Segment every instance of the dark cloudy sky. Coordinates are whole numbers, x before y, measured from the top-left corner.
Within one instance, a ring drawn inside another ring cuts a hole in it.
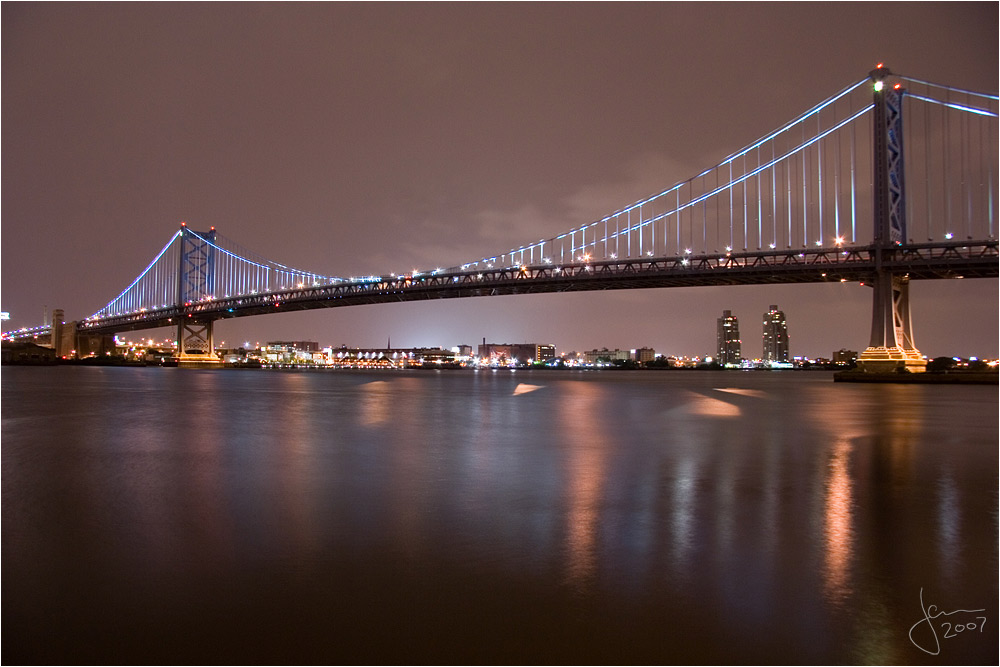
[[[11,328],[41,324],[43,306],[64,308],[68,319],[80,319],[100,309],[139,273],[185,219],[196,230],[216,226],[224,235],[276,261],[329,275],[371,274],[452,265],[566,231],[696,174],[856,80],[882,60],[900,74],[995,94],[998,81],[998,5],[957,3],[345,4],[3,3],[2,21],[2,308],[12,314]],[[864,349],[870,330],[870,289],[855,284],[669,289],[470,299],[368,306],[247,318],[219,323],[216,337],[231,342],[295,339],[363,346],[448,346],[481,342],[554,342],[561,351],[649,346],[668,355],[713,354],[716,317],[730,308],[742,323],[745,356],[759,355],[761,315],[774,303],[787,312],[793,355],[827,356],[838,348]],[[997,280],[919,281],[911,286],[916,343],[924,354],[998,355]]]

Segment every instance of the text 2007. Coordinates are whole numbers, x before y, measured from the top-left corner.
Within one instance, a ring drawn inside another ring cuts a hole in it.
[[[958,609],[951,611],[943,611],[938,609],[937,605],[926,605],[923,599],[923,589],[920,588],[920,605],[924,616],[910,627],[909,637],[914,646],[931,655],[939,655],[941,650],[940,641],[935,623],[939,623],[939,627],[943,632],[942,639],[948,639],[956,637],[963,633],[982,632],[986,622],[987,616],[977,616],[970,620],[961,623],[943,620],[939,620],[943,616],[952,616],[956,614],[972,614],[987,611],[983,609]],[[923,625],[923,632],[919,631]]]
[[[943,638],[952,638],[965,631],[977,631],[982,632],[986,620],[985,616],[976,617],[976,622],[959,623],[953,624],[950,622],[942,622],[941,626],[945,631]]]

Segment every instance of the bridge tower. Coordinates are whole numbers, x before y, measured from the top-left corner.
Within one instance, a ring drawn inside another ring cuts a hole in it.
[[[180,258],[178,276],[177,305],[181,307],[195,303],[207,296],[214,296],[215,227],[208,232],[193,232],[182,221],[180,233]],[[189,315],[180,319],[177,334],[178,349],[176,360],[182,366],[213,366],[221,363],[214,350],[213,319]]]
[[[874,143],[873,170],[875,274],[873,278],[873,311],[870,344],[858,358],[857,364],[864,372],[892,372],[900,369],[911,372],[923,372],[926,368],[926,361],[914,346],[909,305],[909,277],[885,268],[883,264],[886,251],[907,242],[906,229],[903,133],[903,99],[905,91],[899,83],[892,83],[890,70],[880,63],[870,74],[874,92]]]

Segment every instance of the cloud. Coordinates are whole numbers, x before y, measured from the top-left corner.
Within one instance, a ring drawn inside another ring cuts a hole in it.
[[[648,196],[655,194],[694,173],[693,167],[661,154],[650,152],[630,159],[612,171],[616,175],[610,181],[580,185],[564,196],[552,199],[524,200],[505,208],[486,208],[471,213],[464,225],[456,225],[453,220],[424,219],[415,226],[419,231],[415,236],[434,241],[420,241],[415,238],[408,248],[412,258],[423,266],[430,266],[428,262],[447,262],[456,266],[495,256],[554,237],[602,218]],[[534,258],[537,262],[542,257],[539,252]]]
[[[603,183],[592,184],[582,187],[564,199],[567,216],[579,220],[581,225],[601,218],[635,202],[663,191],[677,183],[696,175],[698,168],[659,153],[650,152],[632,158],[620,167],[618,179]]]

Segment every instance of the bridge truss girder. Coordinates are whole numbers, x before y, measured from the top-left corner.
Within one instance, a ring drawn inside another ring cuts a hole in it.
[[[386,276],[377,281],[348,282],[305,287],[267,294],[243,295],[80,323],[81,329],[105,333],[180,325],[182,319],[205,321],[288,311],[445,298],[621,289],[831,282],[874,282],[879,269],[906,276],[911,280],[998,277],[998,244],[996,240],[976,242],[956,241],[945,244],[919,244],[881,249],[871,246],[830,249],[793,249],[634,260],[619,260],[563,265],[542,265],[474,271],[443,272],[421,276]]]

